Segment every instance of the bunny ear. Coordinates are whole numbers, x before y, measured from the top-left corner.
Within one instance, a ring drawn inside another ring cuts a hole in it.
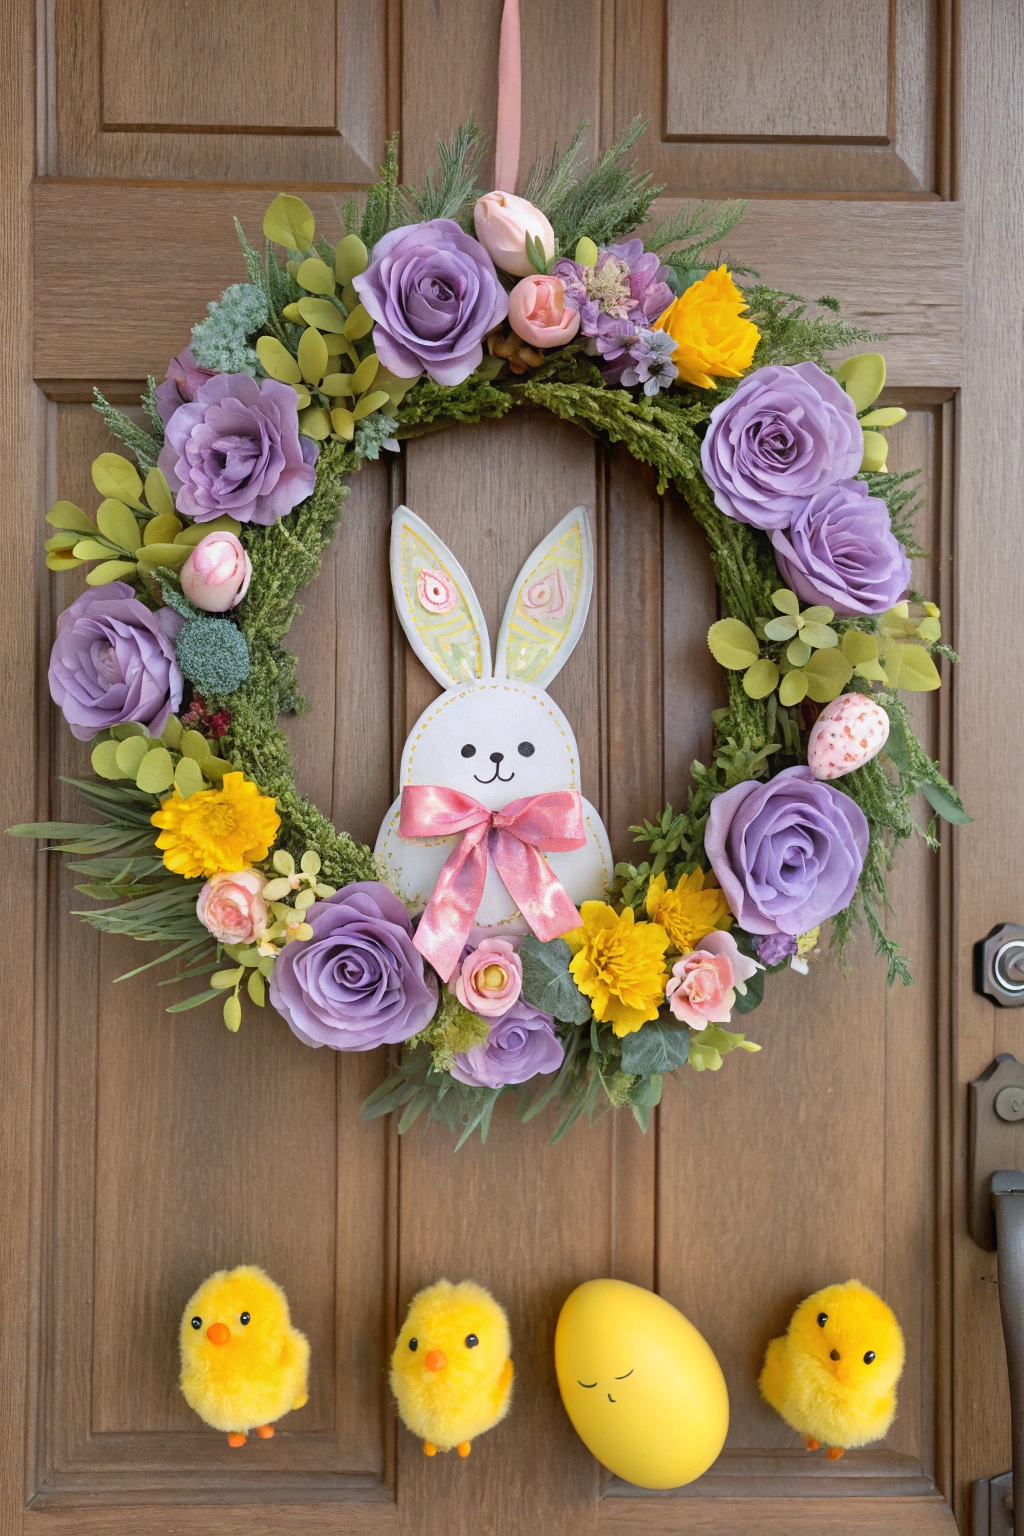
[[[581,506],[569,513],[533,552],[519,574],[505,611],[498,640],[495,676],[532,683],[543,688],[559,672],[579,640],[588,613],[593,583],[593,543],[586,509]]]
[[[390,558],[392,585],[399,618],[411,646],[432,676],[446,688],[491,676],[490,646],[485,621],[475,592],[460,564],[428,525],[403,505],[393,515]]]

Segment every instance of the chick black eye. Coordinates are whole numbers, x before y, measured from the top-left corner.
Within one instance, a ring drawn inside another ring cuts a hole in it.
[[[240,1321],[243,1326],[247,1326],[251,1320],[251,1314],[247,1311],[243,1311],[240,1315]]]
[[[528,741],[523,741],[518,746],[518,751],[520,755],[527,758],[533,755],[535,751],[535,747],[533,743]]]
[[[876,1352],[870,1350],[863,1356],[864,1363],[869,1365],[875,1361],[876,1357]]]
[[[824,1312],[818,1314],[817,1318],[817,1322],[820,1328],[821,1326],[823,1329],[828,1320],[828,1315]]]
[[[479,1342],[478,1336],[473,1333],[471,1333],[466,1336],[464,1343],[469,1350],[478,1346]]]
[[[409,1347],[410,1351],[415,1352],[418,1347],[418,1340],[415,1336],[409,1340]]]
[[[472,744],[466,743],[461,750],[461,754],[463,758],[470,758],[476,754],[476,747]]]
[[[202,1319],[198,1316],[193,1316],[191,1320],[191,1326],[196,1330],[200,1329],[202,1325]]]

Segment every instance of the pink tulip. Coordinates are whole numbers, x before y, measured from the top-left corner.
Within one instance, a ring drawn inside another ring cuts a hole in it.
[[[495,938],[483,940],[462,962],[449,984],[464,1007],[483,1016],[496,1017],[505,1014],[519,998],[522,985],[522,964],[511,942]]]
[[[216,531],[207,535],[194,549],[181,568],[180,577],[183,593],[196,607],[210,613],[222,613],[238,605],[248,589],[252,572],[251,561],[237,536],[228,531]]]
[[[698,1031],[702,1030],[710,1023],[728,1023],[735,1003],[737,985],[744,990],[743,985],[759,968],[756,962],[741,954],[732,935],[724,931],[713,931],[700,941],[700,947],[682,958],[674,965],[666,990],[670,1010],[676,1018]]]
[[[267,926],[268,912],[262,894],[267,879],[256,870],[249,868],[236,872],[219,872],[204,884],[197,902],[197,916],[214,938],[222,944],[247,944],[253,942]]]
[[[515,286],[509,297],[508,317],[513,331],[528,344],[541,349],[564,345],[575,336],[580,324],[579,312],[564,307],[564,290],[561,278],[537,274],[524,278]]]
[[[547,261],[554,255],[554,234],[550,223],[544,214],[527,200],[508,192],[493,191],[478,199],[474,211],[474,221],[477,237],[497,267],[511,275],[522,276],[535,272],[535,268],[526,252],[527,234],[539,241]]]

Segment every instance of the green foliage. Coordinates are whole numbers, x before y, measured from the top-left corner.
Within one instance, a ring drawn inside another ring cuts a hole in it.
[[[483,148],[483,136],[470,117],[466,123],[460,126],[450,141],[438,143],[439,172],[428,170],[422,188],[403,187],[402,192],[412,211],[410,222],[446,218],[459,221],[469,233],[473,230],[471,206],[483,192],[476,184],[476,173]]]
[[[399,171],[398,158],[398,133],[387,142],[379,181],[370,188],[367,194],[361,222],[358,232],[368,252],[389,231],[407,221],[407,205],[398,184]],[[355,232],[347,229],[346,233]]]
[[[644,238],[645,248],[659,254],[661,261],[680,272],[707,266],[703,259],[711,246],[717,245],[740,222],[750,204],[744,200],[718,202],[702,201],[694,205],[685,202],[675,213],[659,223],[653,232]],[[741,270],[732,265],[733,272]]]
[[[98,388],[94,388],[95,408],[103,418],[110,431],[133,452],[143,471],[147,472],[155,466],[162,443],[162,430],[159,441],[124,413],[109,403]]]
[[[250,674],[249,650],[244,636],[228,619],[204,616],[186,620],[175,643],[178,662],[184,675],[195,684],[203,695],[226,695],[234,692]]]
[[[571,254],[580,238],[591,238],[598,246],[606,246],[644,223],[655,199],[664,188],[651,185],[650,173],[638,172],[635,160],[626,159],[647,128],[647,122],[638,116],[625,128],[617,140],[589,167],[580,158],[580,146],[590,123],[581,124],[563,156],[557,145],[547,166],[537,161],[528,174],[523,195],[546,214],[554,231],[560,253]]]
[[[265,280],[261,283],[233,284],[225,291],[220,300],[208,304],[208,317],[193,327],[191,338],[192,352],[198,366],[226,373],[246,373],[258,378],[263,373],[257,355],[248,338],[255,335],[266,325],[271,310]],[[253,256],[259,259],[245,240],[244,233],[240,233],[248,267]]]
[[[527,1002],[564,1023],[587,1023],[591,1016],[591,1007],[585,996],[579,991],[569,970],[571,951],[569,945],[561,938],[544,943],[531,934],[524,937],[519,949],[523,967],[522,995]]]

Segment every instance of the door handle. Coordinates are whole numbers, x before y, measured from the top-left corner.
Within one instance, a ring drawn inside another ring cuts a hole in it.
[[[1008,1368],[1011,1410],[1013,1525],[1014,1536],[1024,1536],[1024,1172],[1015,1170],[994,1172],[991,1181],[991,1196],[995,1219],[998,1266],[998,1281],[1000,1308]]]
[[[969,1218],[972,1235],[979,1246],[997,1253],[999,1300],[1009,1380],[1011,1413],[1012,1473],[978,1481],[973,1485],[972,1531],[978,1536],[1024,1536],[1024,1169],[1007,1169],[1005,1164],[1024,1160],[1024,1066],[1011,1055],[1002,1055],[970,1086],[969,1149]]]

